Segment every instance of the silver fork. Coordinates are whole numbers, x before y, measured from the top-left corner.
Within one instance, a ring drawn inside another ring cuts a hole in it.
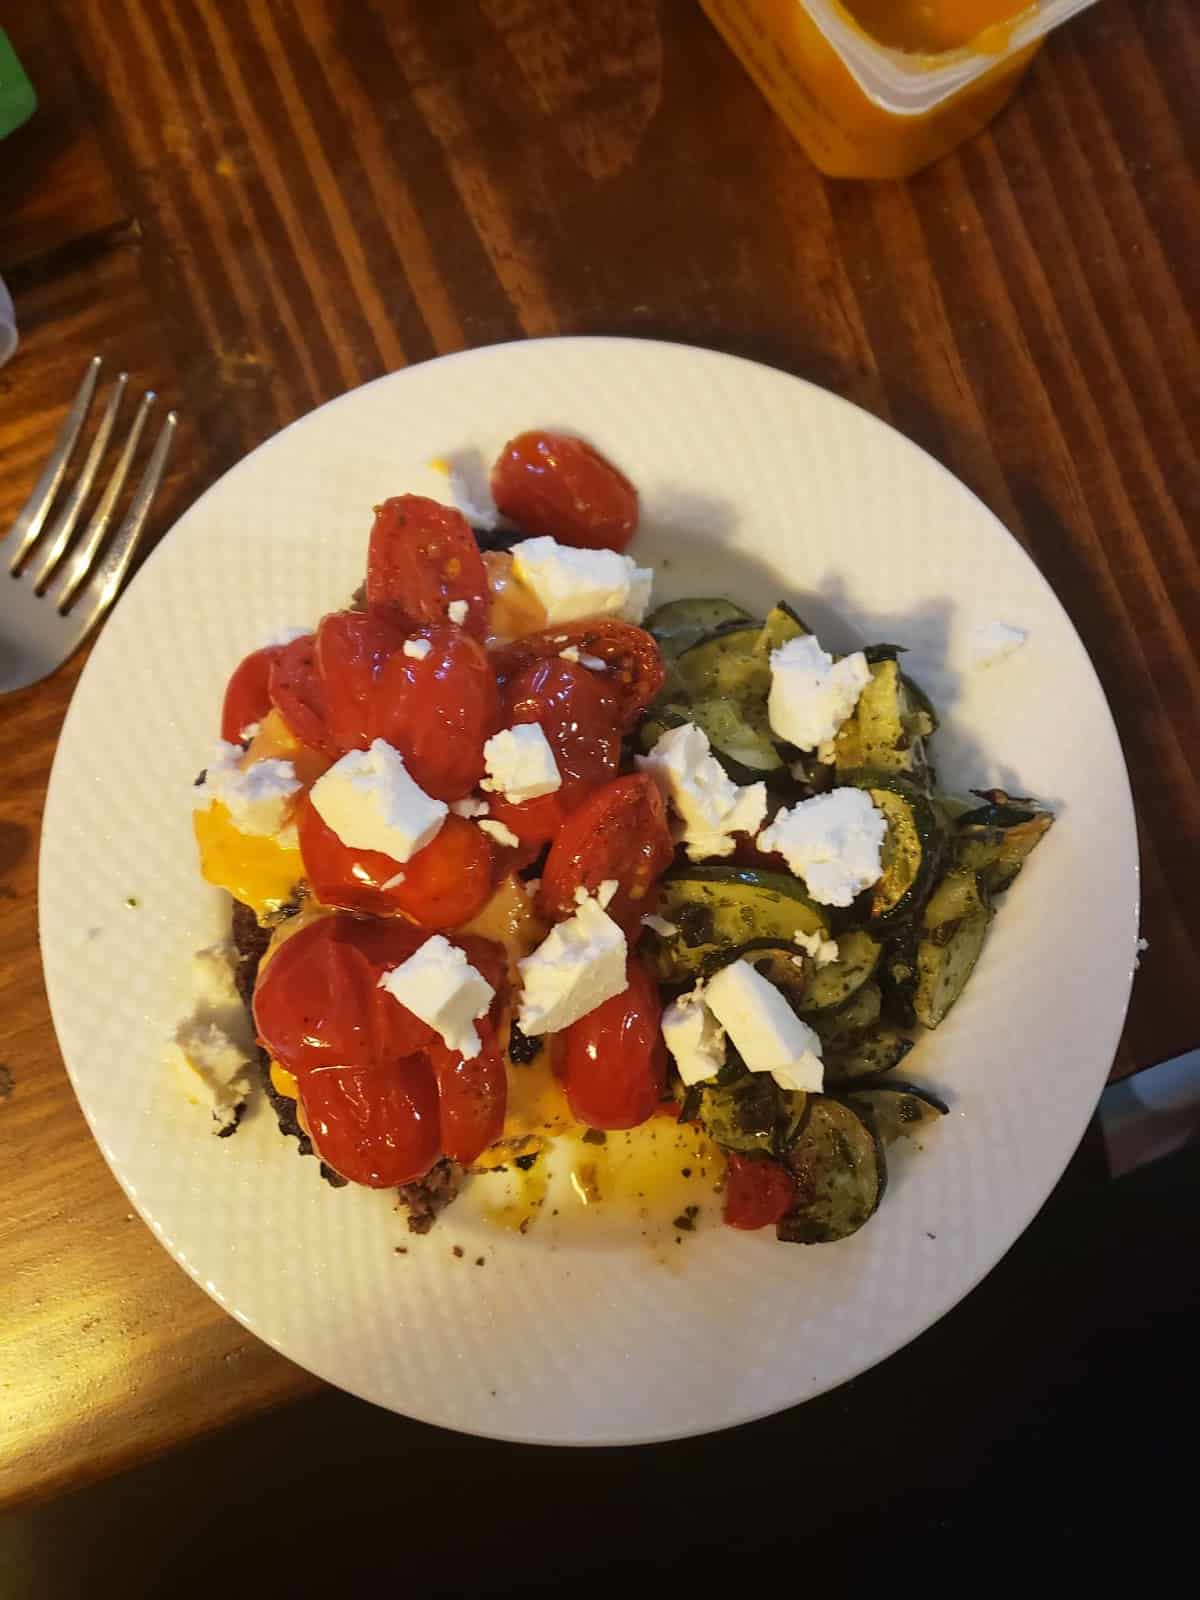
[[[25,687],[49,675],[79,647],[109,613],[124,580],[162,478],[178,420],[175,411],[169,411],[122,521],[102,555],[100,551],[156,397],[152,390],[144,393],[110,477],[81,536],[72,540],[113,434],[129,374],[119,373],[77,478],[68,486],[58,515],[48,524],[92,403],[103,360],[93,357],[35,488],[0,546],[8,573],[0,571],[0,694]]]

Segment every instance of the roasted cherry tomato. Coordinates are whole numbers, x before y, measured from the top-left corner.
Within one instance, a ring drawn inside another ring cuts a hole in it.
[[[465,1059],[459,1054],[446,1048],[439,1038],[428,1051],[438,1086],[440,1109],[440,1141],[443,1154],[467,1166],[502,1135],[506,1108],[507,1084],[506,1068],[498,1044],[494,1025],[485,1017],[475,1023],[481,1040],[481,1051],[473,1058]]]
[[[569,623],[522,636],[492,652],[496,675],[501,684],[509,683],[536,661],[558,657],[564,648],[572,647],[606,662],[607,672],[595,676],[603,677],[609,690],[618,698],[622,728],[628,730],[663,686],[665,673],[661,652],[656,641],[643,628],[612,618],[600,618]]]
[[[271,702],[279,711],[292,734],[302,743],[336,758],[342,753],[329,727],[324,685],[317,666],[315,636],[308,634],[281,648],[269,670],[269,691]]]
[[[638,956],[632,955],[627,964],[628,987],[564,1030],[564,1077],[566,1093],[573,1115],[590,1126],[604,1130],[636,1127],[654,1114],[667,1089],[667,1057],[660,1029],[661,1005],[657,985]]]
[[[489,602],[487,575],[478,546],[467,520],[456,510],[423,496],[405,495],[390,498],[377,507],[369,544],[366,586],[368,606],[398,613],[413,624],[444,624],[449,618],[448,608],[454,601],[465,601],[468,610],[460,626],[481,640],[486,636]]]
[[[375,737],[384,736],[376,728],[376,715],[381,699],[379,687],[384,669],[405,643],[406,631],[396,619],[380,613],[341,611],[323,617],[316,632],[315,662],[324,689],[325,719],[330,733],[342,752],[368,748]]]
[[[493,853],[489,839],[471,822],[451,814],[432,841],[403,864],[383,853],[347,846],[327,824],[306,795],[297,809],[300,849],[306,875],[317,899],[327,905],[382,917],[404,915],[430,930],[450,929],[470,920],[484,905],[491,894]]]
[[[789,1211],[797,1195],[794,1179],[780,1163],[765,1155],[730,1153],[728,1157],[723,1216],[726,1225],[743,1230],[753,1230],[774,1224]]]
[[[377,1188],[390,1188],[422,1177],[440,1156],[440,1107],[435,1073],[426,1055],[418,1054],[372,1067],[326,1067],[309,1072],[299,1080],[300,1103],[314,1144],[321,1158],[350,1181]]]
[[[233,673],[226,688],[222,713],[221,736],[227,743],[241,743],[244,729],[261,722],[271,709],[269,683],[273,664],[281,652],[281,646],[267,646],[253,652],[243,659]]]
[[[387,664],[379,680],[375,707],[374,736],[384,739],[400,751],[415,782],[433,797],[447,801],[464,797],[475,787],[484,771],[483,744],[500,726],[500,701],[491,660],[480,643],[457,626],[441,625],[419,629],[415,637],[427,641],[430,652],[419,660],[398,651]]]
[[[556,657],[536,662],[509,682],[505,694],[506,725],[538,722],[553,752],[562,781],[560,789],[516,804],[498,794],[490,797],[491,814],[526,843],[539,843],[553,837],[571,812],[590,792],[618,771],[621,749],[618,704],[603,675]]]
[[[661,794],[652,779],[643,773],[616,778],[594,793],[570,815],[554,839],[544,866],[539,893],[539,909],[549,918],[562,919],[573,914],[577,888],[593,892],[606,880],[615,880],[619,887],[607,907],[608,914],[630,934],[638,929],[641,917],[654,908],[656,882],[673,858],[674,851]]]
[[[580,438],[532,430],[514,438],[505,445],[491,471],[492,492],[498,509],[528,535],[546,535],[568,546],[623,551],[633,535],[638,522],[638,495],[634,487],[614,466]]]
[[[377,985],[383,972],[407,960],[424,942],[428,934],[406,922],[363,921],[343,914],[321,917],[286,940],[267,965],[253,995],[257,1034],[271,1056],[298,1077],[321,1067],[374,1067],[406,1057],[425,1047],[436,1035]]]

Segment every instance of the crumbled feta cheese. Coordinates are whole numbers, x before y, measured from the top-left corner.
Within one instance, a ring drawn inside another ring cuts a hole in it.
[[[468,601],[461,599],[450,601],[447,607],[447,614],[449,621],[453,624],[461,626],[466,620],[468,613]]]
[[[236,954],[230,941],[222,941],[197,951],[192,957],[192,966],[195,983],[195,997],[197,1009],[205,1014],[227,1007],[241,1010],[242,1004],[235,982]]]
[[[641,919],[641,923],[662,938],[669,938],[675,936],[679,931],[677,925],[658,915],[652,913],[644,915]]]
[[[1025,643],[1028,636],[1025,630],[997,621],[976,625],[971,631],[969,647],[970,666],[984,668],[994,665],[1011,655]]]
[[[757,836],[759,850],[782,853],[791,871],[803,879],[812,898],[823,904],[847,907],[860,892],[877,882],[882,872],[882,848],[888,825],[865,791],[844,786],[780,811],[769,826]]]
[[[580,652],[576,646],[569,646],[559,652],[559,658],[563,659],[575,664],[579,664],[580,660]]]
[[[378,851],[401,863],[406,862],[436,836],[448,812],[446,804],[427,795],[411,778],[397,749],[378,739],[365,751],[351,750],[318,779],[309,793],[314,807],[337,836],[351,848]]]
[[[702,988],[698,986],[670,1003],[662,1013],[661,1028],[666,1045],[675,1061],[677,1070],[684,1084],[690,1086],[712,1077],[721,1070],[725,1060],[725,1029],[705,1004]]]
[[[250,743],[261,731],[261,723],[257,721],[253,721],[240,728],[239,737],[244,744]]]
[[[794,942],[804,950],[813,960],[818,970],[838,960],[839,948],[836,940],[822,938],[819,933],[808,933],[798,930],[793,934]]]
[[[510,848],[518,848],[520,844],[518,836],[504,824],[496,820],[480,820],[478,825],[481,831],[488,835],[499,845]]]
[[[251,1061],[248,1054],[216,1022],[193,1019],[179,1026],[173,1042],[173,1056],[176,1067],[185,1078],[189,1098],[209,1108],[217,1134],[232,1129],[252,1088]]]
[[[652,569],[637,567],[631,558],[610,550],[579,549],[562,545],[547,536],[517,542],[512,549],[514,575],[533,592],[545,609],[549,625],[587,617],[614,615],[639,624],[643,620],[649,601],[653,577]]]
[[[795,637],[771,653],[771,685],[768,698],[768,717],[773,733],[804,751],[816,750],[824,741],[831,740],[854,709],[863,688],[870,679],[870,669],[861,650],[836,661],[822,648],[813,634]]]
[[[834,738],[830,738],[821,741],[818,745],[816,751],[816,757],[818,762],[823,765],[834,765],[836,761],[836,742]]]
[[[507,800],[515,804],[550,793],[561,787],[562,780],[553,751],[540,725],[536,722],[520,723],[499,732],[485,742],[483,752],[488,777],[482,785],[492,791],[502,792]]]
[[[382,975],[378,985],[440,1035],[447,1047],[469,1060],[480,1054],[481,1041],[474,1023],[487,1013],[496,991],[468,960],[465,953],[440,934],[433,935],[406,961]]]
[[[465,466],[444,458],[433,458],[429,463],[430,468],[438,473],[445,479],[452,504],[474,528],[492,530],[498,527],[502,520],[491,498],[484,471],[468,472]]]
[[[722,967],[708,983],[704,992],[704,1002],[723,1026],[751,1072],[770,1072],[777,1083],[785,1089],[820,1092],[823,1086],[822,1045],[819,1036],[794,1012],[784,995],[743,958]]]
[[[601,909],[606,910],[614,897],[619,887],[618,880],[610,878],[602,881],[594,892],[594,897]],[[577,886],[574,892],[574,902],[577,907],[582,906],[591,896],[590,891],[582,886]]]
[[[766,791],[764,782],[742,787],[734,784],[711,752],[708,737],[698,726],[690,723],[664,732],[648,755],[636,757],[639,769],[651,775],[684,824],[679,835],[693,861],[729,855],[735,847],[734,833],[753,833],[762,823],[766,809]]]
[[[536,899],[538,893],[540,889],[541,881],[540,877],[536,877],[529,879],[523,880],[524,890],[529,899]]]
[[[491,810],[487,801],[469,796],[462,799],[456,800],[449,803],[449,810],[456,815],[469,819],[487,816]]]
[[[601,658],[582,652],[575,646],[569,646],[558,652],[560,658],[575,664],[579,664],[590,670],[600,672],[607,671],[608,664]]]
[[[240,747],[221,741],[206,770],[204,782],[193,788],[193,807],[203,810],[215,801],[227,807],[235,827],[245,834],[275,835],[284,825],[301,786],[292,762],[274,758],[254,762],[244,768],[241,764],[244,754]]]
[[[432,644],[430,640],[425,638],[412,638],[406,640],[402,647],[402,653],[409,658],[416,660],[423,660],[429,655],[432,649]]]
[[[627,947],[624,933],[593,898],[587,898],[572,917],[556,925],[540,946],[518,963],[524,986],[518,1019],[519,1028],[529,1037],[560,1031],[627,988]]]

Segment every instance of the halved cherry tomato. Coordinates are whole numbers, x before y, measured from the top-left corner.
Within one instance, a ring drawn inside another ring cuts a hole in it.
[[[375,695],[373,733],[399,749],[415,782],[433,797],[447,801],[464,797],[475,787],[484,771],[483,745],[500,727],[500,702],[491,660],[480,643],[457,626],[442,625],[419,628],[415,637],[425,639],[432,648],[421,660],[395,652],[381,674]]]
[[[334,1067],[374,1067],[412,1055],[435,1037],[431,1029],[377,986],[382,973],[408,959],[424,942],[428,934],[404,922],[366,922],[344,914],[319,918],[289,938],[273,956],[256,988],[253,1007],[257,1034],[271,1056],[299,1078],[316,1069]]]
[[[404,915],[430,930],[453,928],[471,919],[489,899],[493,882],[491,841],[472,823],[454,815],[447,816],[434,839],[403,864],[384,853],[347,846],[322,818],[307,795],[296,810],[304,871],[316,897],[323,904],[383,917]]]
[[[638,522],[638,496],[635,487],[608,461],[580,438],[547,432],[530,431],[515,437],[504,446],[491,471],[491,488],[498,509],[528,535],[547,535],[568,546],[623,551],[632,537]]]
[[[570,622],[523,636],[491,652],[497,678],[501,684],[509,683],[536,661],[558,657],[563,649],[572,646],[605,662],[608,671],[596,674],[618,698],[622,728],[629,729],[662,688],[665,673],[661,652],[655,639],[641,627],[610,617]]]
[[[283,647],[266,646],[249,654],[238,664],[227,685],[222,709],[221,738],[229,743],[240,743],[245,729],[262,721],[271,709],[269,683],[272,667]]]
[[[368,551],[366,594],[370,608],[397,611],[412,624],[441,624],[447,621],[449,605],[458,599],[467,603],[467,613],[461,626],[480,640],[486,636],[489,604],[487,577],[478,545],[466,519],[456,510],[423,496],[403,495],[386,499],[376,510]]]
[[[673,858],[674,851],[661,794],[652,779],[643,773],[616,778],[594,793],[570,815],[554,839],[544,865],[538,899],[539,908],[546,917],[561,919],[573,914],[577,888],[593,892],[607,879],[617,880],[618,889],[606,908],[609,916],[631,934],[644,914],[654,909],[656,882]]]
[[[282,647],[271,665],[269,675],[269,693],[271,702],[280,713],[291,732],[300,742],[336,758],[342,753],[329,727],[325,691],[316,662],[315,636],[308,634]]]
[[[390,1188],[422,1177],[440,1156],[440,1107],[434,1070],[425,1055],[417,1054],[372,1067],[326,1067],[308,1073],[299,1080],[300,1101],[314,1145],[323,1160],[349,1180],[375,1188]]]
[[[780,1163],[765,1155],[732,1153],[728,1154],[723,1219],[728,1226],[744,1230],[753,1230],[774,1224],[792,1208],[796,1195],[796,1185],[791,1175]]]
[[[476,1023],[482,1047],[475,1057],[465,1060],[458,1052],[447,1049],[440,1039],[434,1041],[428,1052],[438,1086],[440,1109],[440,1141],[443,1154],[467,1166],[501,1136],[505,1117],[507,1090],[506,1068],[498,1044],[494,1026],[486,1016]]]
[[[630,955],[627,966],[628,988],[565,1029],[564,1074],[566,1093],[573,1115],[590,1126],[604,1130],[636,1127],[654,1114],[667,1089],[667,1057],[660,1029],[661,1004],[657,985],[638,956]]]
[[[314,660],[324,689],[325,715],[328,729],[342,752],[366,748],[380,735],[376,727],[376,714],[380,699],[380,681],[385,668],[405,643],[406,629],[393,617],[369,612],[341,611],[324,616],[317,628]]]
[[[539,843],[553,837],[571,812],[588,794],[618,770],[621,748],[617,702],[603,676],[575,663],[554,658],[536,662],[509,682],[504,696],[507,724],[539,723],[554,754],[562,782],[559,790],[515,804],[498,793],[490,801],[492,817],[511,829],[522,842]]]

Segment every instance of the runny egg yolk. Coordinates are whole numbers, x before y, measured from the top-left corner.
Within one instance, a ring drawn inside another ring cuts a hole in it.
[[[291,900],[304,873],[299,847],[281,844],[275,836],[246,834],[236,827],[228,810],[220,801],[214,801],[207,809],[193,812],[193,827],[200,855],[201,870],[205,879],[232,894],[234,898],[251,907],[260,918]]]

